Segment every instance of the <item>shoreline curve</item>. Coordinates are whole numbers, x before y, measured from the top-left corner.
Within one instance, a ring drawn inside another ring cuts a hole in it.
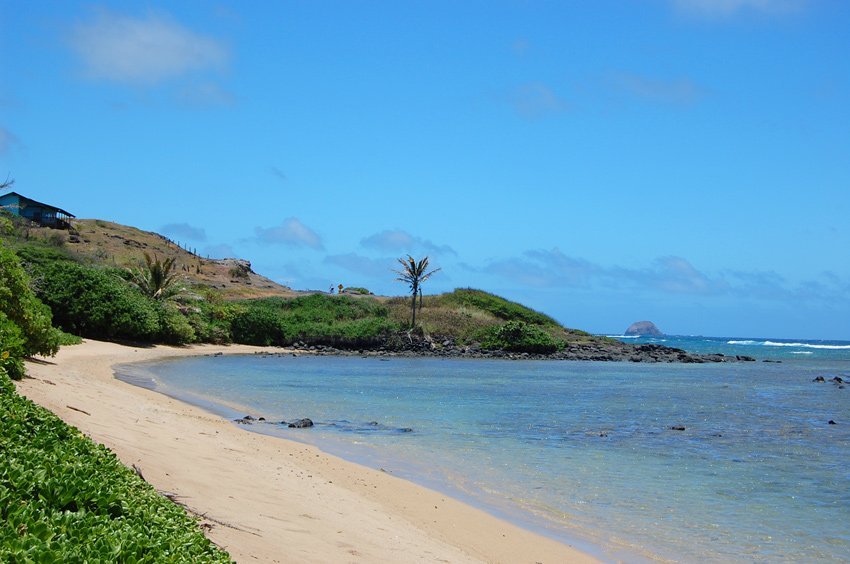
[[[245,432],[227,420],[195,406],[114,378],[113,365],[205,354],[249,354],[266,351],[293,351],[243,345],[133,346],[84,339],[82,344],[62,348],[56,357],[27,361],[28,378],[15,383],[19,393],[48,409],[95,440],[111,449],[126,466],[139,466],[148,482],[161,492],[169,492],[207,524],[207,537],[227,550],[235,561],[288,562],[599,562],[596,556],[500,519],[474,507],[412,482],[330,455],[313,446],[273,436]]]

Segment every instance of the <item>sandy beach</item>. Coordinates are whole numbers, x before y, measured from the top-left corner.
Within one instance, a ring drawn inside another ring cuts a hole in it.
[[[307,445],[245,431],[229,421],[160,394],[116,380],[112,368],[114,364],[211,353],[239,354],[268,350],[249,346],[133,347],[89,340],[82,344],[63,348],[56,357],[26,363],[29,377],[17,384],[18,391],[114,451],[127,466],[135,465],[158,491],[173,493],[178,501],[202,518],[211,540],[226,549],[237,562],[596,562],[593,557],[574,548],[523,529],[439,493],[385,473],[342,460]]]

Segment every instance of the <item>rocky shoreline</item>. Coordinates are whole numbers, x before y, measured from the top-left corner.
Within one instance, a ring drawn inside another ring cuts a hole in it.
[[[418,357],[521,360],[548,360],[653,363],[692,363],[747,362],[756,361],[753,357],[740,355],[728,356],[721,354],[695,354],[679,349],[657,344],[646,344],[636,345],[623,343],[613,340],[567,345],[565,349],[550,354],[489,350],[472,345],[457,345],[452,338],[414,338],[403,344],[393,343],[384,343],[373,347],[352,349],[345,349],[324,345],[309,345],[302,343],[294,343],[293,348],[308,354],[319,355],[376,357],[385,358],[399,357],[403,358]],[[258,352],[259,355],[280,356],[299,353]]]

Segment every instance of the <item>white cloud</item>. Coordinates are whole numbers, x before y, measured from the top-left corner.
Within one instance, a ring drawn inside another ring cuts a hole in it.
[[[491,262],[483,270],[488,273],[532,287],[574,287],[586,284],[591,276],[597,273],[599,267],[585,260],[566,256],[558,248],[550,250],[536,250],[528,251],[521,257],[506,258]]]
[[[315,232],[296,218],[292,217],[284,220],[279,226],[268,228],[257,227],[255,230],[259,242],[271,244],[284,244],[290,246],[304,246],[318,250],[322,249],[323,245],[320,236]]]
[[[392,272],[395,260],[391,258],[379,258],[377,259],[363,256],[356,253],[348,253],[344,254],[334,255],[327,256],[324,260],[325,263],[339,266],[353,273],[358,274],[373,279],[391,279],[395,276]]]
[[[216,83],[211,81],[202,82],[183,85],[177,93],[177,98],[183,105],[195,108],[201,108],[223,106],[232,106],[236,104],[236,99],[234,95]]]
[[[286,182],[288,179],[287,175],[278,167],[272,165],[269,169],[272,175],[282,182]]]
[[[529,41],[524,38],[519,38],[512,43],[511,48],[515,55],[519,57],[524,57],[529,51],[531,47]]]
[[[672,256],[656,259],[649,269],[644,271],[647,282],[657,289],[667,293],[690,294],[707,294],[716,293],[724,288],[725,284],[721,281],[711,279],[705,274],[699,271],[684,258]],[[640,281],[640,275],[636,278]]]
[[[236,252],[230,245],[224,244],[218,244],[206,247],[202,250],[202,254],[214,259],[231,258],[239,258]]]
[[[429,240],[415,236],[403,230],[396,229],[394,230],[386,230],[372,235],[361,240],[361,244],[363,247],[386,251],[410,253],[420,251],[428,253],[457,255],[454,249],[447,245],[438,245]]]
[[[11,132],[7,129],[0,127],[0,155],[6,154],[10,152],[14,147],[20,144],[18,138]]]
[[[172,237],[185,239],[189,239],[193,241],[206,241],[206,234],[203,228],[196,227],[186,223],[176,223],[164,225],[160,229],[160,231]]]
[[[532,82],[519,86],[512,94],[510,100],[515,109],[521,116],[529,119],[542,118],[563,112],[568,109],[568,104],[549,86],[540,82]]]
[[[469,267],[476,271],[494,275],[521,286],[539,288],[607,289],[629,293],[646,292],[663,295],[730,296],[760,301],[777,301],[785,303],[808,302],[846,302],[850,287],[850,282],[830,272],[823,273],[817,278],[794,283],[771,271],[723,271],[711,274],[700,270],[683,257],[671,256],[661,257],[641,268],[628,268],[616,266],[604,266],[579,258],[567,256],[557,248],[550,250],[529,250],[521,256],[495,260],[480,268]]]
[[[692,16],[713,19],[718,19],[733,16],[741,12],[757,12],[771,14],[780,14],[793,12],[802,8],[806,0],[671,0],[674,7],[677,11]]]
[[[688,78],[684,77],[673,79],[661,79],[630,73],[620,73],[613,76],[611,80],[615,87],[634,96],[652,101],[679,104],[691,104],[697,101],[705,95],[705,90]]]
[[[87,74],[94,78],[134,84],[152,84],[199,71],[224,68],[229,58],[229,51],[223,43],[210,37],[199,34],[181,25],[166,14],[150,13],[143,17],[134,17],[103,10],[91,21],[78,24],[73,28],[70,39],[71,46],[83,62]]]

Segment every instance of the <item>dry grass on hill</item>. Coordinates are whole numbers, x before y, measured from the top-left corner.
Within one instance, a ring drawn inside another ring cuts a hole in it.
[[[162,259],[174,257],[178,269],[189,285],[197,288],[210,287],[218,289],[227,300],[276,296],[293,297],[302,294],[250,270],[249,263],[235,259],[210,259],[199,256],[178,246],[173,242],[159,234],[107,221],[92,219],[78,219],[72,221],[73,231],[69,232],[46,228],[29,228],[29,236],[44,239],[60,245],[71,253],[88,262],[118,267],[133,268],[144,264],[144,252]]]

